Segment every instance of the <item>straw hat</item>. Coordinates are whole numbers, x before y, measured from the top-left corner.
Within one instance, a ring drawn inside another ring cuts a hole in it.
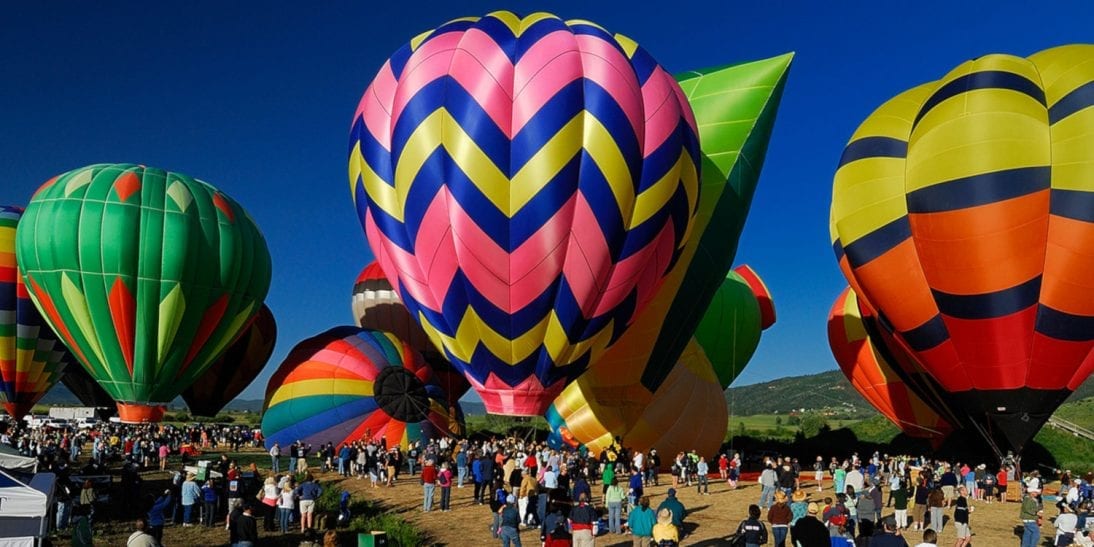
[[[819,512],[819,508],[818,505],[814,502],[810,502],[807,508],[807,513],[815,515]]]
[[[806,500],[806,493],[800,489],[793,492],[792,497],[793,502],[800,502]]]
[[[659,509],[657,516],[657,522],[660,524],[667,524],[671,523],[672,519],[672,514],[670,510],[666,508]]]

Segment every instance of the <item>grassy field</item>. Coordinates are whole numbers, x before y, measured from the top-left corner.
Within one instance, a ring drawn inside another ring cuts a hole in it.
[[[1091,397],[1063,405],[1054,415],[1058,417],[1073,423],[1089,430],[1094,430],[1094,397]]]

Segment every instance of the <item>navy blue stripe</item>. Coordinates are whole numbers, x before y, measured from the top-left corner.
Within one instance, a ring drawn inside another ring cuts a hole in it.
[[[1027,195],[1050,188],[1051,168],[1047,166],[1036,166],[1011,169],[970,176],[932,185],[909,193],[907,199],[909,213],[931,213],[951,211],[994,203]]]
[[[874,136],[856,140],[848,144],[844,150],[839,163],[839,167],[861,159],[877,157],[898,158],[905,158],[907,154],[907,141],[890,137]]]
[[[842,243],[838,237],[832,245],[834,253],[838,262],[842,261],[843,257],[845,256],[845,252],[843,248]]]
[[[910,224],[906,215],[892,221],[878,229],[843,247],[852,268],[857,268],[870,262],[911,237]]]
[[[966,92],[981,89],[1004,89],[1018,92],[1029,96],[1043,105],[1047,106],[1044,91],[1038,84],[1020,75],[1005,71],[978,71],[958,78],[946,84],[937,90],[924,104],[917,115],[913,125],[918,125],[919,121],[932,109],[945,100]]]
[[[1038,302],[1042,279],[1039,275],[1019,285],[991,293],[974,295],[955,295],[932,289],[932,293],[941,312],[950,317],[973,320],[998,318],[1013,314],[1034,305]]]
[[[1094,104],[1094,81],[1082,85],[1070,92],[1054,104],[1049,110],[1049,119],[1050,125],[1054,124],[1063,119]]]
[[[931,349],[949,339],[949,334],[941,315],[936,315],[921,325],[910,330],[900,333],[904,340],[913,351],[919,352]]]
[[[1079,342],[1085,342],[1094,340],[1094,317],[1075,315],[1060,311],[1041,304],[1038,310],[1035,329],[1037,332],[1054,339]]]
[[[1050,200],[1050,211],[1052,215],[1087,222],[1094,222],[1094,192],[1057,189],[1052,189]]]

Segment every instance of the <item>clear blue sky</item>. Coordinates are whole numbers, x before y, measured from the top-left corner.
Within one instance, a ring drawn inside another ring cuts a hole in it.
[[[296,342],[331,326],[352,323],[348,298],[354,277],[370,256],[348,192],[346,157],[349,123],[360,95],[387,56],[414,35],[457,17],[508,9],[524,14],[543,9],[567,18],[585,18],[637,40],[672,72],[797,52],[759,186],[736,261],[752,264],[773,290],[779,317],[736,385],[836,368],[827,346],[825,320],[829,306],[844,285],[829,245],[827,223],[832,175],[844,144],[862,119],[884,100],[914,85],[937,78],[965,59],[999,51],[1024,56],[1055,45],[1092,40],[1094,2],[1067,2],[591,2],[382,1],[294,3],[268,2],[0,2],[0,203],[24,205],[35,188],[51,176],[94,162],[137,162],[184,172],[212,183],[244,204],[262,228],[274,258],[274,279],[268,302],[278,318],[281,339],[266,372],[243,395],[260,399],[267,377]]]

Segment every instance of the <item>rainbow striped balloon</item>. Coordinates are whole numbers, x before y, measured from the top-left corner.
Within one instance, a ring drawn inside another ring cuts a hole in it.
[[[586,21],[566,21],[542,12],[523,18],[506,11],[455,20],[414,38],[387,61],[363,95],[351,129],[349,176],[357,211],[376,258],[403,301],[433,341],[466,374],[492,414],[541,415],[554,397],[617,339],[656,292],[687,239],[699,197],[698,139],[694,116],[677,82],[634,42]]]
[[[329,442],[335,445],[362,440],[386,440],[387,446],[399,445],[405,448],[412,442],[456,434],[462,431],[462,414],[457,405],[447,407],[447,397],[420,354],[392,334],[346,326],[335,328],[298,343],[268,382],[261,425],[268,449],[276,442],[285,447],[295,441],[316,446]]]

